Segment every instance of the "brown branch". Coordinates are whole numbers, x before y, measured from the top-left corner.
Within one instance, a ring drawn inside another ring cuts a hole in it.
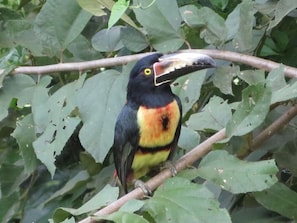
[[[177,161],[176,160],[175,166],[178,172],[192,165],[196,161],[201,158],[211,150],[213,144],[225,138],[226,136],[224,128],[206,140],[189,152],[182,157]],[[110,214],[116,211],[125,203],[129,200],[134,199],[138,199],[143,198],[144,195],[142,190],[139,188],[137,188],[132,191],[111,204],[95,213],[94,216],[100,216]],[[152,191],[162,184],[166,179],[172,177],[170,169],[164,169],[163,171],[146,182],[147,187],[151,189]],[[78,223],[94,223],[97,222],[91,218],[93,217],[87,217]]]
[[[23,73],[24,74],[45,74],[58,72],[65,71],[82,71],[99,68],[100,67],[108,67],[125,64],[132,61],[137,60],[152,53],[144,53],[140,54],[111,58],[108,58],[96,60],[83,62],[69,63],[65,63],[42,66],[22,66],[15,69],[11,74]],[[197,50],[194,49],[190,50],[182,50],[178,52],[193,52],[207,54],[215,59],[219,59],[245,64],[254,67],[268,71],[279,67],[280,64],[275,62],[256,57],[229,51],[213,50]],[[287,77],[297,77],[297,68],[286,66],[284,66],[284,72]],[[0,74],[4,71],[0,69]]]

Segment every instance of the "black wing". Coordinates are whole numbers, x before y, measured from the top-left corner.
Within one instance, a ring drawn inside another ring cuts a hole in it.
[[[137,108],[133,109],[131,105],[126,104],[123,108],[118,117],[115,127],[114,143],[112,147],[114,156],[114,161],[117,173],[117,174],[126,193],[127,193],[127,178],[131,168],[133,160],[137,147],[139,139],[139,131],[137,123]]]
[[[182,105],[180,100],[179,97],[175,96],[175,101],[176,99],[179,109],[180,113],[180,117],[177,128],[175,134],[174,139],[172,143],[169,155],[167,160],[172,160],[175,153],[178,142],[178,140],[180,136],[181,127],[182,117]]]

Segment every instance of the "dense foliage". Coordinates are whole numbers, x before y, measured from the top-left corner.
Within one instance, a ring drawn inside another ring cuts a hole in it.
[[[83,71],[61,71],[45,74],[10,74],[16,67],[29,65],[38,66],[68,62],[78,62],[117,57],[143,52],[156,51],[166,52],[190,48],[196,49],[203,48],[233,51],[268,59],[297,68],[297,0],[199,0],[120,0],[116,2],[109,0],[0,0],[0,187],[0,222],[74,222],[117,199],[119,191],[117,187],[108,185],[113,182],[113,162],[109,152],[113,138],[114,124],[118,113],[125,101],[125,94],[128,75],[134,62],[122,66],[104,67]],[[216,69],[200,71],[178,79],[172,86],[174,92],[180,96],[183,104],[183,127],[176,159],[219,130],[226,128],[227,138],[213,146],[213,150],[192,168],[167,181],[154,193],[153,197],[142,201],[131,200],[117,212],[104,218],[117,222],[264,222],[286,222],[297,221],[297,164],[296,118],[292,118],[290,122],[264,141],[258,140],[265,129],[294,107],[297,94],[297,82],[284,76],[283,65],[269,73],[241,64],[218,60]]]

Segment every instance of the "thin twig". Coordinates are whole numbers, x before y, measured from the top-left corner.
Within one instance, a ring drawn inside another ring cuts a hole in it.
[[[182,157],[177,161],[176,161],[175,165],[177,172],[179,172],[184,169],[191,165],[200,158],[201,158],[211,150],[213,144],[225,138],[226,136],[225,129],[223,129],[218,132],[206,140],[189,152]],[[144,195],[142,190],[139,188],[137,188],[132,191],[104,208],[95,213],[94,216],[100,216],[110,214],[118,210],[123,204],[132,199],[138,199],[143,198]],[[170,169],[164,169],[163,171],[146,182],[147,187],[152,191],[161,185],[164,181],[172,176]],[[87,217],[78,223],[94,223],[97,222],[93,220],[92,217]]]
[[[138,60],[143,57],[152,53],[144,53],[140,54],[111,58],[108,58],[96,60],[83,62],[69,63],[65,63],[42,66],[22,66],[17,68],[10,73],[12,74],[16,74],[20,73],[25,74],[46,74],[64,71],[79,71],[79,72],[102,67],[108,67],[125,64],[132,61]],[[217,50],[198,50],[192,49],[190,50],[182,50],[177,52],[193,52],[205,54],[210,56],[216,59],[225,60],[244,64],[261,69],[268,71],[279,67],[281,65],[275,62],[252,56],[242,54],[234,52]],[[287,77],[297,77],[297,68],[286,66],[284,66],[284,72]],[[0,74],[4,71],[0,69]]]

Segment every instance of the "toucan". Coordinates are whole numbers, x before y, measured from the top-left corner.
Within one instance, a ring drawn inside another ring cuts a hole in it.
[[[119,114],[115,125],[114,142],[112,148],[116,170],[116,174],[120,181],[126,193],[128,192],[128,186],[133,180],[138,179],[147,174],[154,168],[164,162],[172,159],[176,149],[181,130],[182,110],[181,100],[172,91],[170,85],[172,81],[179,77],[198,70],[215,67],[215,63],[213,59],[207,55],[194,53],[174,53],[168,54],[154,53],[139,60],[132,69],[130,75],[127,87],[126,103]]]

